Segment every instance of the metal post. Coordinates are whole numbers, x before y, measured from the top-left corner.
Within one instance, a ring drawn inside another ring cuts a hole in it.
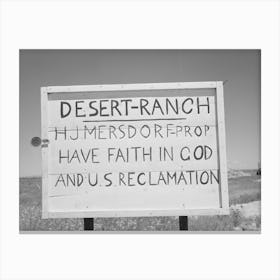
[[[94,230],[94,218],[84,218],[84,230]]]
[[[180,230],[188,230],[188,216],[179,216],[179,226]]]

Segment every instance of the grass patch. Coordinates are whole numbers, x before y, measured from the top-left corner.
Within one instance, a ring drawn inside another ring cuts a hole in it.
[[[41,219],[41,178],[20,178],[20,197],[19,201],[20,205],[19,210],[19,229],[22,231],[83,231],[83,219]],[[175,231],[179,230],[179,222],[178,217],[139,217],[135,218],[96,218],[94,226],[96,231]],[[255,230],[259,231],[261,228],[261,216],[249,218],[242,217],[239,211],[236,209],[231,211],[229,216],[205,216],[189,217],[189,231],[212,231]],[[230,205],[252,202],[261,199],[261,184],[259,176],[246,176],[229,179],[229,195]]]

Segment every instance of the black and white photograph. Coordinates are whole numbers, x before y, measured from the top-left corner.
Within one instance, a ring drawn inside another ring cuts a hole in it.
[[[0,0],[0,279],[11,280],[153,280],[280,280],[280,86],[280,2],[276,0],[182,0],[178,1],[144,0],[78,0]]]
[[[260,88],[261,50],[20,50],[20,146],[19,231],[166,231],[261,231],[261,195],[260,120],[261,92]]]

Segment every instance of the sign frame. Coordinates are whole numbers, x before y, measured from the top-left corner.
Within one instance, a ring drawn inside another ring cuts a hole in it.
[[[228,179],[227,174],[226,150],[225,127],[224,98],[222,81],[211,81],[207,82],[187,82],[165,83],[150,83],[128,84],[89,85],[71,86],[57,86],[41,87],[41,111],[42,163],[42,219],[53,218],[83,218],[106,217],[126,217],[149,216],[181,216],[204,215],[229,215]],[[220,176],[220,208],[206,209],[182,209],[178,210],[162,209],[131,210],[121,211],[116,210],[98,211],[82,211],[60,212],[50,212],[48,208],[48,109],[48,98],[49,94],[69,93],[92,93],[106,91],[119,91],[154,90],[171,90],[173,89],[215,89],[217,126],[217,136],[218,152]]]

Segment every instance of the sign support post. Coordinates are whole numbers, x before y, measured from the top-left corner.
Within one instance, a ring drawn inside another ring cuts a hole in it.
[[[179,216],[179,227],[180,231],[183,230],[188,230],[188,216]]]
[[[94,230],[94,218],[84,218],[84,230]]]

